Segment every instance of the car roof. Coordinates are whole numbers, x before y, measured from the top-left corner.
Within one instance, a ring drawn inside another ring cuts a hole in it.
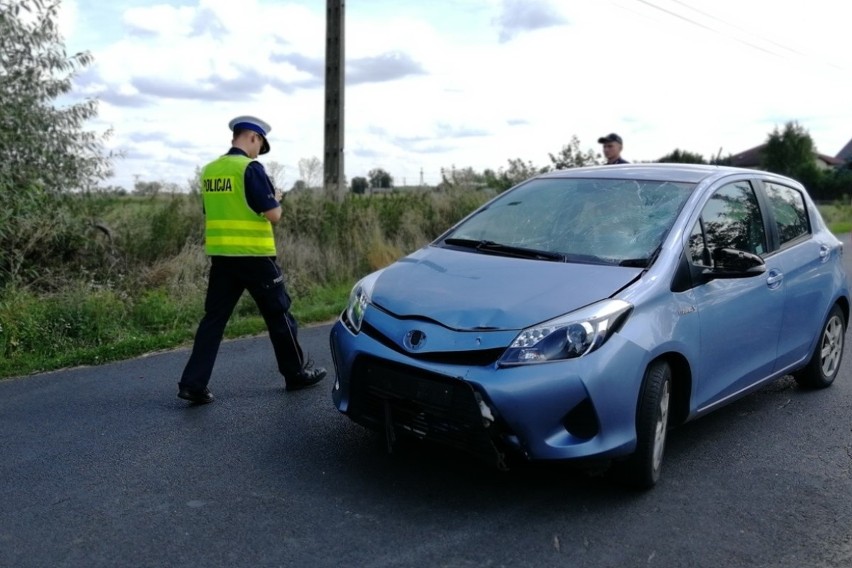
[[[536,176],[540,178],[578,178],[646,180],[697,183],[713,178],[717,178],[737,174],[746,174],[763,177],[765,176],[778,177],[763,171],[725,166],[694,164],[666,163],[642,163],[638,164],[627,164],[594,166],[557,170]]]

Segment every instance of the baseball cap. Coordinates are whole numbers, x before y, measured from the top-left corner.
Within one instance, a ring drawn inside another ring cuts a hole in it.
[[[622,137],[615,133],[611,133],[607,135],[598,139],[598,144],[603,144],[609,142],[616,142],[623,145]]]

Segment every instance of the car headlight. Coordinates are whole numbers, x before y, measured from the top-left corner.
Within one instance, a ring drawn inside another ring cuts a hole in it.
[[[360,332],[361,326],[368,306],[371,300],[372,291],[379,274],[379,272],[375,272],[364,278],[355,285],[351,291],[345,312],[345,322],[350,329],[356,334]]]
[[[599,348],[614,332],[618,330],[632,309],[633,305],[621,300],[605,300],[582,309],[526,329],[521,332],[501,357],[499,364],[512,365],[559,360],[581,357]]]

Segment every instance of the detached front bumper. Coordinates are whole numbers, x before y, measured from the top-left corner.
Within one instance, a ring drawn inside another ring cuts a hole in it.
[[[502,466],[505,453],[517,453],[531,460],[560,460],[615,457],[631,453],[635,447],[635,414],[639,391],[648,357],[645,351],[615,334],[603,347],[584,358],[500,368],[496,362],[503,350],[492,346],[509,344],[515,332],[493,332],[476,336],[476,344],[492,348],[466,351],[444,350],[412,355],[371,325],[355,335],[340,320],[331,330],[330,343],[336,374],[332,397],[337,409],[362,426],[385,432],[390,443],[395,437],[409,435],[460,448]],[[443,347],[468,345],[468,338],[459,339],[460,332],[418,322]]]

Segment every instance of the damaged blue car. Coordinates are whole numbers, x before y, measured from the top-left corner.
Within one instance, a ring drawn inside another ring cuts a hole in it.
[[[532,178],[495,197],[425,247],[358,282],[329,336],[336,374],[332,396],[337,409],[357,423],[383,433],[390,445],[403,436],[429,440],[478,455],[503,468],[510,458],[606,462],[623,481],[637,488],[650,488],[659,480],[668,428],[707,413],[787,374],[805,388],[824,388],[833,382],[840,367],[850,303],[841,242],[828,230],[813,202],[799,182],[766,172],[714,166],[641,164],[559,170]]]

